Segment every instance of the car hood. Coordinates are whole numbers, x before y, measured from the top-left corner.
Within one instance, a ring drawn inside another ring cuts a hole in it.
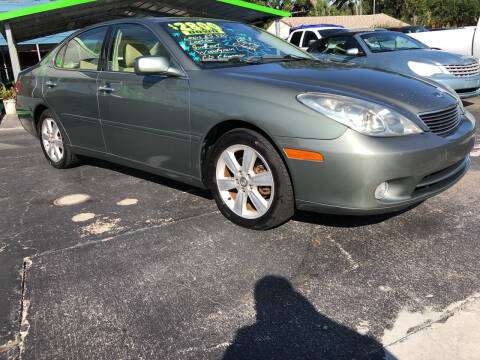
[[[449,95],[442,92],[433,84],[400,74],[352,65],[335,64],[308,60],[310,61],[295,61],[246,66],[242,66],[217,69],[222,75],[227,76],[231,79],[252,80],[258,88],[262,84],[267,87],[276,86],[291,87],[295,91],[302,92],[321,92],[332,93],[361,98],[394,107],[402,113],[408,112],[415,114],[444,108],[455,103],[456,99]],[[269,92],[263,88],[262,92]]]
[[[407,50],[388,52],[374,53],[373,56],[378,60],[387,62],[389,61],[397,64],[402,63],[406,64],[409,61],[413,61],[432,64],[449,65],[459,65],[472,63],[477,61],[475,58],[469,57],[438,50],[424,49],[416,49],[412,50]]]

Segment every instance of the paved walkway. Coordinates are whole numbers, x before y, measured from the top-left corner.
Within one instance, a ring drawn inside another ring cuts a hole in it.
[[[418,314],[405,313],[399,317],[391,332],[394,337],[396,329],[404,328],[410,334],[400,340],[395,341],[392,345],[386,347],[387,360],[452,360],[480,360],[480,292],[457,304],[456,309],[451,307],[442,313],[433,315],[437,320],[426,320],[423,325],[407,329],[410,322],[422,317],[428,317],[428,313]]]
[[[18,119],[17,115],[4,115],[0,123],[0,130],[5,129],[15,129],[22,128],[22,127]]]

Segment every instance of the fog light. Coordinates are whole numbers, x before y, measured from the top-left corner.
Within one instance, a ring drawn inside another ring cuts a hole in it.
[[[382,199],[387,195],[389,188],[388,182],[382,182],[382,183],[378,185],[375,191],[375,198],[378,200]]]

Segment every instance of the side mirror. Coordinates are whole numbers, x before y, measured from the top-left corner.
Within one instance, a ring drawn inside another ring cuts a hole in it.
[[[309,40],[307,44],[308,47],[310,47],[318,40],[311,39],[313,40]]]
[[[353,56],[357,56],[360,52],[358,48],[351,48],[346,51],[346,55]]]
[[[142,75],[150,75],[159,74],[173,76],[184,76],[183,72],[171,66],[170,61],[166,57],[158,56],[144,56],[138,57],[135,61],[135,73]]]

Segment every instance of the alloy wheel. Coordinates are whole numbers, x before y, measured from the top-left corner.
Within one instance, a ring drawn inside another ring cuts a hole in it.
[[[58,162],[62,160],[64,156],[64,146],[62,136],[58,127],[54,119],[50,118],[45,118],[43,121],[41,130],[42,142],[44,149],[51,161]]]
[[[239,144],[230,146],[222,152],[217,162],[216,171],[216,181],[219,192],[224,203],[237,215],[246,219],[256,219],[265,215],[273,202],[275,186],[272,172],[268,164],[258,151],[249,146]]]

